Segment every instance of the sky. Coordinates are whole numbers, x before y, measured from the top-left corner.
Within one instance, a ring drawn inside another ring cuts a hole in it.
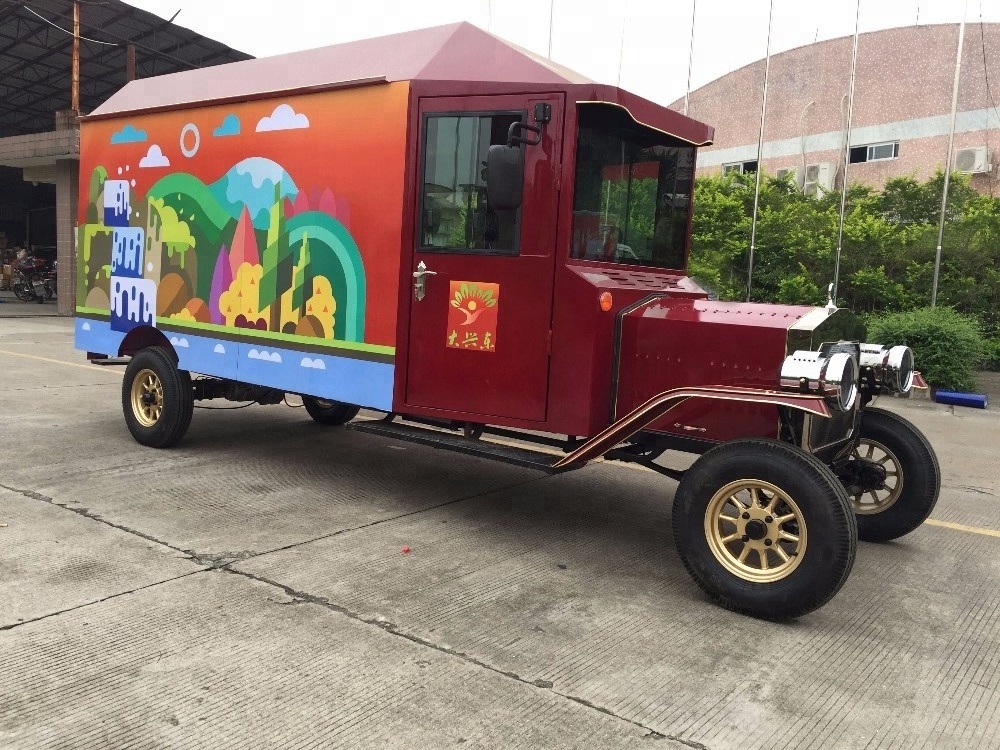
[[[1000,22],[1000,0],[860,0],[860,9],[854,0],[829,0],[823,3],[806,0],[548,0],[279,0],[127,0],[130,4],[169,19],[179,11],[174,23],[258,57],[273,55],[465,20],[603,83],[616,84],[658,103],[668,104],[684,96],[690,68],[692,90],[738,68],[763,58],[767,49],[769,10],[772,6],[771,54],[823,40],[853,35],[857,13],[861,32],[900,26],[960,22],[965,11],[967,23]],[[691,42],[692,15],[694,19],[693,54]]]

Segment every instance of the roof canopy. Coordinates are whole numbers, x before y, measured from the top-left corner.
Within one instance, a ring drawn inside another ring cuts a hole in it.
[[[466,22],[462,22],[271,57],[255,59],[206,70],[194,70],[157,78],[155,82],[139,80],[132,82],[92,114],[101,115],[153,107],[167,107],[258,95],[265,92],[295,90],[368,80],[404,81],[410,80],[498,82],[557,85],[561,88],[568,84],[593,83],[590,79],[497,37]]]
[[[54,113],[71,107],[71,70],[73,11],[73,0],[0,0],[0,137],[46,132],[54,129]],[[118,0],[102,0],[98,2],[81,2],[81,44],[80,107],[83,112],[92,111],[126,83],[127,44],[134,44],[136,51],[136,75],[140,78],[248,59],[250,56]]]
[[[266,58],[253,59],[207,69],[193,70],[131,82],[92,113],[94,117],[112,116],[144,110],[159,110],[262,97],[268,94],[308,90],[370,82],[416,81],[449,84],[460,83],[497,84],[497,88],[525,87],[569,91],[573,101],[609,102],[626,108],[636,120],[698,145],[711,141],[712,129],[673,111],[615,87],[603,85],[466,22],[462,22]]]

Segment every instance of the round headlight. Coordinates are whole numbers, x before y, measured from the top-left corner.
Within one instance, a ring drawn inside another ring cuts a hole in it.
[[[892,388],[900,393],[907,393],[912,387],[914,372],[914,359],[912,350],[906,346],[895,346],[889,350],[885,366],[886,370],[885,377],[886,381],[890,383]]]
[[[826,386],[825,390],[827,394],[837,397],[834,405],[843,411],[847,411],[852,408],[857,397],[858,387],[858,363],[850,353],[840,352],[831,356],[826,367],[823,379]]]

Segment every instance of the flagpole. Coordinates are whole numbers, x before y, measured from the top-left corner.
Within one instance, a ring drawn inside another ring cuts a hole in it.
[[[953,151],[961,66],[964,41],[964,35],[968,2],[966,1],[963,12],[963,17],[960,27],[953,86],[950,132],[946,159],[941,209],[932,288],[931,307],[935,307],[937,295],[941,261],[943,237]]]
[[[691,87],[695,27],[696,9],[697,0],[692,0],[692,7],[691,28],[689,48],[689,58],[688,67],[687,84],[685,93],[684,108],[683,113],[686,117],[689,113],[689,98]]]
[[[747,277],[747,302],[750,301],[751,293],[756,231],[759,202],[763,137],[765,118],[770,56],[773,13],[773,0],[770,0],[765,65],[757,155],[757,165],[752,222]]]
[[[618,67],[618,72],[616,84],[617,88],[621,86],[621,75],[623,62],[624,44],[624,40],[626,31],[626,27],[628,7],[628,0],[624,0],[623,7],[623,12],[621,29],[620,44]]]
[[[550,10],[549,27],[548,50],[547,58],[551,60],[552,58],[553,24],[554,18],[554,4],[555,0],[550,0]]]
[[[850,161],[852,123],[853,113],[859,33],[860,0],[857,0],[856,11],[856,18],[853,47],[849,94],[848,115],[845,139],[843,166],[844,170],[841,195],[837,247],[835,257],[835,263],[833,285],[830,296],[831,304],[836,305],[837,296],[839,285],[840,261],[842,252],[843,232],[845,217],[849,167]]]

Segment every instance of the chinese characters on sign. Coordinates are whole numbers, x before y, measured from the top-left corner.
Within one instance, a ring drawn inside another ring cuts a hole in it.
[[[451,348],[465,349],[495,353],[497,334],[499,284],[461,281],[452,281],[450,287],[446,345]]]

